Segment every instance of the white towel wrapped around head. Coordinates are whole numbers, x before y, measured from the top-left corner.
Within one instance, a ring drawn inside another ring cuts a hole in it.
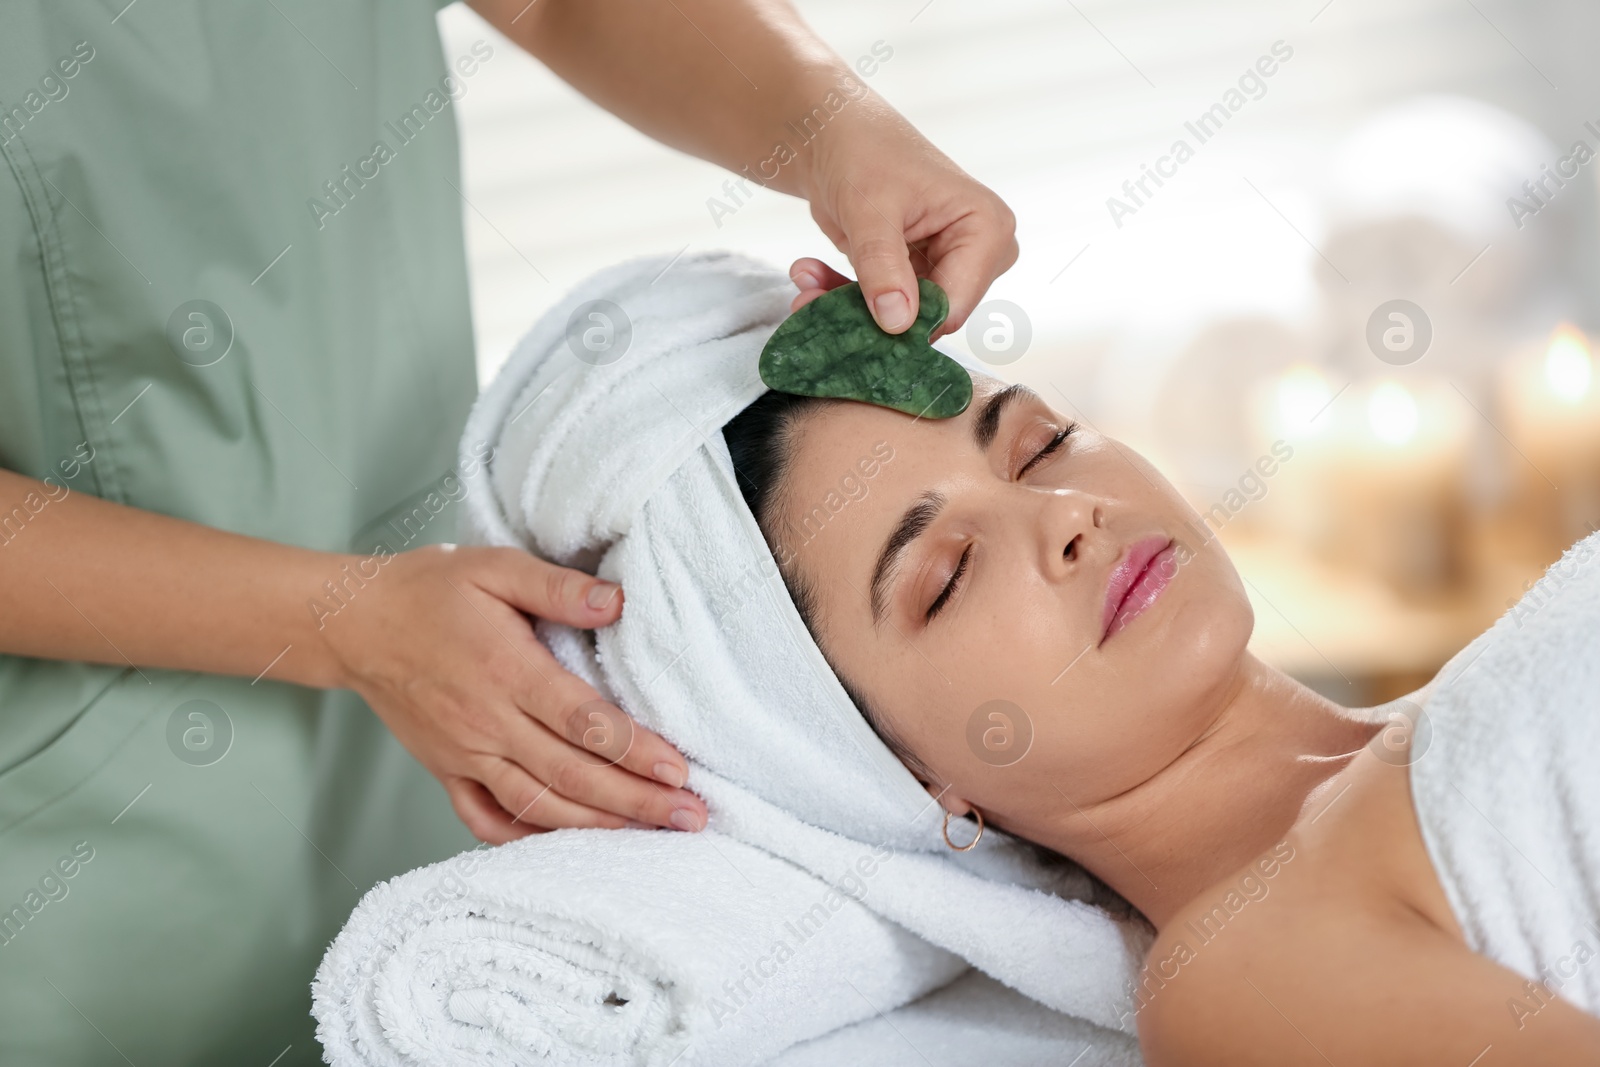
[[[541,318],[473,409],[462,439],[463,469],[477,469],[467,481],[465,540],[516,546],[622,583],[626,603],[620,620],[594,636],[542,622],[539,632],[562,662],[680,749],[690,761],[690,784],[708,803],[712,828],[777,854],[826,879],[843,855],[862,847],[891,848],[897,857],[870,907],[1042,1003],[1131,1031],[1124,990],[1147,934],[1140,923],[1120,923],[1078,899],[1090,891],[1081,871],[1067,883],[1016,840],[991,830],[972,853],[951,853],[942,840],[943,811],[865,722],[806,629],[737,483],[721,427],[767,390],[757,371],[761,348],[787,314],[795,289],[786,275],[768,265],[724,252],[633,260],[595,274]],[[581,330],[592,327],[630,338],[595,359],[582,344]],[[468,462],[488,445],[496,451],[487,466]]]
[[[466,429],[466,448],[485,441],[497,447],[491,470],[468,483],[469,524],[488,543],[519,544],[557,563],[598,563],[599,575],[622,583],[627,603],[621,621],[598,634],[598,664],[608,688],[631,715],[676,744],[690,760],[815,826],[901,850],[939,847],[942,812],[863,720],[804,627],[738,485],[720,429],[766,389],[756,369],[761,346],[787,313],[794,287],[783,273],[730,255],[685,256],[656,278],[659,261],[628,263],[602,273],[542,319],[513,358],[526,361],[515,390],[481,401]],[[568,340],[570,314],[600,298],[625,314],[632,335],[625,351],[603,366],[577,359]]]

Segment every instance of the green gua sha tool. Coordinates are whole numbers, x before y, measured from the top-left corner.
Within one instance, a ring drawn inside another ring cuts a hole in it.
[[[972,398],[972,382],[962,365],[930,346],[928,337],[948,315],[948,300],[943,290],[933,282],[919,279],[919,311],[915,322],[901,335],[885,333],[872,317],[858,283],[852,282],[827,292],[801,308],[781,324],[764,347],[759,362],[760,377],[768,387],[777,391],[823,398],[852,399],[931,419],[951,418],[965,411]]]

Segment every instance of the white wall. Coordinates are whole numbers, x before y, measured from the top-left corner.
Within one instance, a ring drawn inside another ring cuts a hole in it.
[[[1584,118],[1596,117],[1593,66],[1581,42],[1596,40],[1594,4],[1444,0],[1153,0],[1137,3],[1096,0],[931,0],[802,0],[800,9],[837,51],[852,59],[881,39],[895,50],[871,84],[966,169],[1001,193],[1018,214],[1022,259],[991,291],[1024,307],[1034,320],[1035,346],[1012,373],[1027,380],[1069,375],[1090,409],[1115,410],[1114,397],[1208,318],[1252,310],[1290,319],[1305,314],[1313,294],[1310,270],[1321,233],[1318,187],[1338,139],[1377,106],[1410,94],[1439,89],[1470,93],[1518,110],[1563,144]],[[482,36],[496,41],[496,53],[457,104],[463,139],[467,225],[480,370],[486,379],[537,314],[584,275],[621,257],[727,246],[783,263],[813,253],[844,266],[799,202],[766,191],[717,227],[705,202],[720,193],[724,172],[653,143],[594,106],[490,30],[462,4],[440,15],[451,56]],[[1252,100],[1136,215],[1114,226],[1104,202],[1183,132],[1183,123],[1217,100],[1242,71],[1280,39],[1294,50],[1259,100]],[[1111,352],[1117,364],[1108,375],[1084,369],[1086,354]]]

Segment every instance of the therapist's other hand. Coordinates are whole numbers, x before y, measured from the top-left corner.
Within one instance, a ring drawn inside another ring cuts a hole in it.
[[[918,308],[917,277],[929,277],[947,292],[950,312],[934,338],[961,328],[995,278],[1016,262],[1018,251],[1013,213],[999,196],[966,174],[888,106],[871,97],[851,106],[800,157],[811,162],[805,187],[814,220],[851,263],[879,326],[891,333],[901,333],[914,321]],[[792,304],[794,310],[847,279],[813,258],[797,260],[789,272],[802,291]]]
[[[707,818],[704,802],[682,788],[687,770],[683,756],[659,736],[636,724],[591,687],[561,667],[534,634],[529,615],[588,629],[613,623],[623,610],[621,588],[510,548],[431,546],[393,555],[323,626],[323,636],[345,675],[344,685],[359,692],[405,747],[443,783],[458,816],[478,839],[497,844],[551,828],[643,825],[699,830]]]

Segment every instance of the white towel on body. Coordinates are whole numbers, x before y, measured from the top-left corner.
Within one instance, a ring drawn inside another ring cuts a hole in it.
[[[593,636],[541,622],[538,631],[560,661],[688,756],[691,788],[705,798],[712,817],[706,836],[630,833],[557,832],[486,853],[457,916],[405,921],[404,909],[443,865],[412,873],[367,895],[319,970],[316,1013],[333,1064],[465,1063],[476,1031],[509,1062],[752,1063],[808,1038],[905,1004],[972,965],[1046,1008],[1131,1033],[1130,989],[1151,933],[1142,919],[1091,904],[1097,885],[1075,865],[1042,861],[1033,849],[991,829],[972,853],[950,853],[940,836],[941,810],[862,719],[805,629],[737,486],[721,427],[765,390],[756,369],[761,347],[786,314],[795,289],[782,272],[737,256],[710,254],[627,262],[594,276],[541,317],[476,404],[462,440],[463,469],[492,447],[493,462],[468,477],[465,541],[519,547],[622,583],[627,601],[620,621]],[[857,896],[784,970],[785,981],[730,1015],[715,1006],[801,902],[814,902],[833,885]],[[632,340],[619,359],[599,365],[575,357],[568,322],[598,299],[625,313]],[[690,885],[696,864],[708,875],[702,898],[682,902],[658,878]],[[634,1016],[597,1054],[596,1027],[610,1013]],[[864,894],[843,881],[867,861],[877,864]],[[545,854],[561,859],[550,878],[535,877]],[[464,1050],[430,1060],[410,1050],[428,1047]],[[486,977],[471,968],[477,958],[499,961]],[[762,878],[728,877],[747,864]],[[582,863],[594,848],[597,874]]]
[[[1410,768],[1413,800],[1425,845],[1470,948],[1539,984],[1506,1004],[1507,1018],[1521,1026],[1556,994],[1593,1015],[1600,1015],[1600,780],[1593,763],[1600,751],[1600,533],[1575,544],[1510,612],[1447,664],[1427,699],[1416,737],[1427,739]]]

